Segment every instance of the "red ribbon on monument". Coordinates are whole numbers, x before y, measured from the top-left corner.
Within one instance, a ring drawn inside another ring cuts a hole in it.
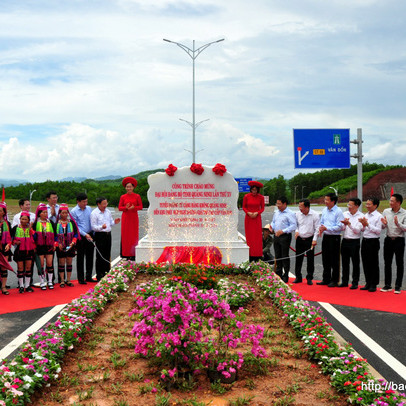
[[[221,264],[222,259],[222,255],[220,251],[217,247],[213,246],[168,246],[170,247],[165,247],[161,255],[155,263],[182,263],[205,264]]]

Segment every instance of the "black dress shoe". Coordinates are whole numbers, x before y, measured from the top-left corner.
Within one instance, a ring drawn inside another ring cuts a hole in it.
[[[341,284],[337,285],[339,287],[348,287],[348,283],[339,283]]]
[[[97,283],[98,281],[94,279],[86,279],[86,282]]]
[[[338,284],[334,282],[330,282],[327,286],[331,288],[334,287],[338,287]]]
[[[353,285],[355,284],[351,285],[350,290],[354,290],[358,289],[358,285]]]
[[[360,290],[369,290],[370,286],[366,284],[364,287],[360,288]]]
[[[30,287],[29,287],[25,289],[26,292],[30,292],[31,293],[35,291]]]
[[[307,280],[307,285],[313,285],[313,281],[311,280]]]
[[[376,292],[376,290],[377,290],[375,286],[371,286],[368,290],[370,292]]]
[[[86,281],[80,281],[77,283],[84,285],[88,284],[87,283]]]
[[[301,279],[296,278],[292,283],[302,283],[302,279],[300,278]]]
[[[319,281],[321,282],[316,282],[317,285],[327,285],[330,283],[323,281]]]
[[[24,288],[22,287],[19,288],[19,293],[24,293]]]

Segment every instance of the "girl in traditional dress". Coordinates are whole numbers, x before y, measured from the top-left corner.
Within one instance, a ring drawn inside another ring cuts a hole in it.
[[[72,261],[76,254],[75,248],[78,237],[78,229],[76,223],[71,217],[68,206],[65,204],[60,204],[56,226],[56,239],[58,244],[56,251],[58,259],[58,270],[60,278],[60,287],[64,289],[65,284],[70,287],[74,286],[71,281],[72,267]],[[66,280],[65,277],[65,264],[66,266]]]
[[[3,260],[10,262],[11,258],[11,252],[10,248],[12,244],[10,229],[11,230],[10,224],[7,218],[7,208],[6,203],[0,203],[0,253],[4,256]],[[9,291],[6,289],[7,278],[8,274],[8,270],[5,265],[0,264],[1,288],[2,294],[9,295]]]
[[[34,239],[36,243],[36,252],[40,259],[41,269],[38,270],[39,274],[41,290],[46,290],[46,281],[48,284],[48,289],[54,289],[53,282],[54,271],[53,264],[53,255],[57,245],[55,235],[55,225],[48,219],[47,206],[41,203],[37,208],[36,213],[36,219],[32,227],[34,231]],[[44,271],[44,262],[46,267],[46,274]]]
[[[126,188],[127,193],[121,196],[120,199],[118,209],[123,212],[122,216],[121,235],[121,257],[133,260],[135,260],[135,248],[138,244],[139,236],[139,227],[138,210],[142,210],[143,207],[140,195],[134,193],[134,189],[137,185],[137,181],[132,177],[127,177],[123,179],[122,184]]]
[[[259,194],[259,190],[263,187],[263,184],[257,181],[249,181],[248,184],[250,187],[250,193],[246,194],[243,199],[243,209],[246,214],[245,221],[245,233],[247,245],[249,246],[249,257],[250,261],[257,261],[262,258],[263,253],[262,240],[262,224],[261,213],[265,210],[264,195]]]
[[[12,244],[17,246],[14,252],[14,260],[17,264],[17,273],[19,289],[19,293],[24,293],[24,287],[26,292],[34,292],[30,285],[32,274],[31,266],[34,254],[35,244],[33,236],[34,232],[30,226],[30,213],[26,211],[22,211],[20,218],[20,222],[19,225],[14,227],[12,231],[13,237],[14,235]]]

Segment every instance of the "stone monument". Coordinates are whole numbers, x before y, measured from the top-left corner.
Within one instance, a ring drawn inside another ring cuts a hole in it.
[[[178,169],[171,164],[166,171],[153,174],[148,177],[149,188],[148,193],[149,206],[148,213],[148,234],[140,240],[136,250],[136,262],[156,262],[170,246],[173,251],[188,247],[213,247],[221,253],[221,263],[240,263],[249,259],[249,248],[245,242],[245,238],[237,231],[238,219],[238,211],[237,204],[239,192],[237,183],[223,165],[210,166],[194,164],[190,167],[183,167]]]

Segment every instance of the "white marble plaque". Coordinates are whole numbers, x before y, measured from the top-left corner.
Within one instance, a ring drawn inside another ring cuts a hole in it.
[[[148,195],[149,204],[148,215],[148,235],[141,240],[136,251],[137,261],[156,261],[165,246],[180,246],[184,245],[205,246],[217,246],[222,252],[224,263],[231,262],[241,263],[248,258],[248,249],[238,232],[238,212],[237,203],[239,194],[237,182],[229,172],[225,172],[222,176],[215,174],[212,166],[203,165],[204,171],[201,175],[192,172],[189,166],[179,168],[172,177],[161,171],[148,177],[149,188]],[[240,257],[232,259],[231,251],[234,248],[242,249]]]

